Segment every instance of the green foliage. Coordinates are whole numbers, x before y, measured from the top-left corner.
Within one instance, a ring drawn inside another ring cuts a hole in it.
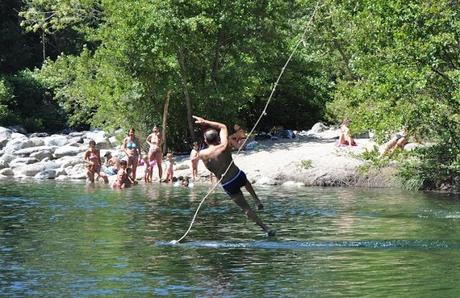
[[[300,163],[302,169],[309,169],[313,167],[312,162],[312,160],[301,160]]]

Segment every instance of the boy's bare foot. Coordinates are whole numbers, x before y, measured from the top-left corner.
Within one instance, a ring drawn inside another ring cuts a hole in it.
[[[276,231],[274,230],[270,230],[267,232],[266,233],[268,237],[272,237],[276,236]]]
[[[260,202],[257,206],[257,210],[263,210],[264,209],[264,205],[261,203]]]

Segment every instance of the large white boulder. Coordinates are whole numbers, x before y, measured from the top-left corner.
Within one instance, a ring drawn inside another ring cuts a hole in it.
[[[46,149],[44,150],[38,151],[31,154],[30,153],[30,157],[36,158],[38,160],[51,159],[53,156],[53,151],[55,150],[52,151],[48,149]]]
[[[67,144],[68,144],[69,141],[67,136],[61,135],[51,135],[51,136],[44,138],[45,145],[50,146],[56,146],[61,147]]]
[[[17,151],[21,149],[33,147],[35,145],[26,137],[24,138],[16,138],[9,141],[4,148],[4,154],[13,154]]]
[[[85,151],[86,149],[81,147],[71,146],[64,146],[59,148],[54,151],[54,157],[58,159],[59,158],[66,156],[74,156]]]
[[[57,175],[57,171],[53,169],[48,169],[50,170],[45,170],[36,174],[34,177],[36,179],[54,179]]]
[[[37,152],[44,151],[49,151],[54,152],[54,150],[58,147],[54,146],[40,146],[36,147],[31,147],[23,149],[18,150],[14,152],[15,155],[28,156]]]
[[[13,160],[9,163],[9,167],[14,169],[15,168],[21,167],[25,165],[33,164],[38,162],[39,161],[35,158],[31,157],[21,157]]]

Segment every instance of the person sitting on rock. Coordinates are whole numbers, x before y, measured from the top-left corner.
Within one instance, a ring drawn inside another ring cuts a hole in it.
[[[357,145],[354,139],[352,138],[351,133],[349,127],[348,127],[351,122],[351,120],[347,118],[341,123],[340,128],[340,132],[339,139],[337,145],[338,146],[347,146],[351,147],[353,146],[357,146]]]

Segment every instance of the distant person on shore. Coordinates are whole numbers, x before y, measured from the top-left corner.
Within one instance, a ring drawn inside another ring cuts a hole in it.
[[[166,175],[165,182],[173,182],[174,172],[173,168],[175,161],[174,163],[174,158],[172,153],[170,151],[166,156]]]
[[[162,142],[162,137],[160,132],[157,126],[152,127],[152,132],[148,137],[147,135],[146,141],[149,146],[149,150],[148,154],[149,158],[149,161],[156,161],[156,164],[158,168],[158,172],[159,180],[161,183],[162,175],[162,152],[161,148]]]
[[[247,135],[245,131],[237,124],[234,125],[234,130],[235,132],[231,135],[229,137],[229,142],[232,149],[236,150],[240,149],[243,145],[247,138]]]
[[[204,132],[204,138],[205,142],[209,147],[199,152],[199,157],[203,162],[208,170],[215,174],[218,179],[221,179],[222,186],[231,199],[239,206],[249,219],[253,221],[265,231],[268,236],[274,236],[276,231],[270,230],[268,226],[264,224],[250,207],[241,191],[241,187],[245,186],[255,200],[259,210],[264,208],[254,191],[244,172],[239,169],[234,163],[232,157],[231,152],[228,147],[229,143],[228,131],[226,125],[218,122],[209,121],[197,116],[193,116],[196,124],[209,126],[212,127]]]
[[[349,127],[348,127],[351,122],[351,120],[347,118],[341,123],[340,128],[340,132],[339,139],[337,145],[338,146],[347,146],[351,147],[353,146],[357,146],[357,145],[354,139],[352,138],[351,133]]]
[[[136,181],[136,171],[137,169],[139,156],[141,155],[141,149],[139,141],[135,135],[135,129],[131,128],[128,133],[128,136],[124,139],[122,144],[121,146],[121,150],[124,151],[127,157],[127,167],[132,169],[131,170],[131,176],[133,181]]]
[[[402,130],[394,134],[390,140],[386,143],[384,144],[384,148],[381,157],[388,154],[391,155],[397,148],[403,149],[404,147],[408,142],[408,133],[406,128],[403,128]]]
[[[198,154],[199,150],[199,147],[197,142],[193,142],[193,147],[190,154],[191,167],[192,175],[192,181],[195,181],[198,177],[198,168],[199,158]]]
[[[100,150],[96,148],[96,144],[94,140],[90,140],[89,143],[89,147],[85,153],[84,155],[84,159],[87,164],[87,170],[86,174],[88,179],[91,183],[94,183],[95,179],[103,178],[104,182],[108,184],[108,179],[107,175],[103,172],[101,171],[102,161],[101,163]]]

